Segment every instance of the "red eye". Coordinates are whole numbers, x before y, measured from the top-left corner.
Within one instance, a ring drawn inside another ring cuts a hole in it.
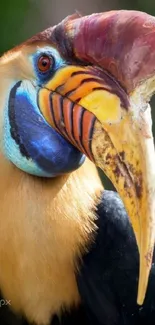
[[[39,58],[38,63],[38,67],[41,72],[46,72],[50,69],[52,64],[52,60],[49,56],[45,55],[43,55]]]

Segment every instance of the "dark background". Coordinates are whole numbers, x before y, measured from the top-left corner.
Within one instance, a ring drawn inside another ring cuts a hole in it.
[[[72,14],[76,11],[80,12],[83,15],[115,9],[124,9],[144,11],[152,15],[155,15],[155,0],[92,0],[0,0],[0,56],[7,50],[17,45],[21,42],[32,36],[36,33],[50,26],[58,23],[68,15]],[[103,174],[103,173],[99,171],[105,187],[108,188],[113,188],[111,184]],[[152,117],[155,122],[155,98],[152,101]],[[154,122],[153,131],[155,135],[155,124]]]

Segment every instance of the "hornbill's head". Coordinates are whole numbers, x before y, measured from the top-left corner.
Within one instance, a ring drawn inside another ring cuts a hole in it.
[[[154,221],[155,209],[154,205],[155,157],[149,101],[155,89],[155,18],[144,13],[132,11],[114,11],[82,17],[76,15],[67,18],[58,25],[48,29],[32,38],[18,47],[7,53],[0,59],[0,68],[1,142],[2,154],[19,168],[31,174],[46,177],[50,177],[69,172],[77,168],[83,163],[86,156],[102,169],[112,182],[120,195],[128,213],[135,233],[140,255],[140,273],[138,297],[138,303],[143,304],[151,263],[154,244]]]

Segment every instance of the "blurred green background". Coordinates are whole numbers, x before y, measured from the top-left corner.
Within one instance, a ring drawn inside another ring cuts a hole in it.
[[[82,14],[90,14],[94,12],[104,11],[114,9],[131,9],[145,11],[153,15],[155,14],[155,0],[105,0],[39,0],[13,0],[15,1],[7,0],[0,0],[0,23],[1,33],[0,52],[2,53],[8,49],[23,41],[37,32],[51,25],[58,23],[62,19],[68,15],[78,11]]]
[[[0,44],[0,56],[7,50],[15,46],[40,31],[59,22],[68,15],[72,14],[77,11],[84,15],[90,14],[96,12],[100,12],[115,9],[124,9],[144,11],[153,15],[155,15],[155,0],[92,0],[12,0],[0,0],[0,29],[1,33]],[[99,172],[105,188],[114,188],[100,170]],[[152,102],[152,112],[153,120],[155,121],[155,100],[153,97]],[[154,124],[153,131],[155,136],[155,123]]]

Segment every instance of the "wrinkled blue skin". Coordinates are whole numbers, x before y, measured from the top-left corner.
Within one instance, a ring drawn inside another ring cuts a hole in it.
[[[39,88],[44,86],[53,76],[54,74],[60,67],[65,66],[65,63],[56,50],[50,47],[39,50],[29,58],[35,72],[36,80],[31,81],[27,80],[12,83],[5,106],[4,123],[4,133],[3,150],[6,157],[22,170],[30,174],[43,177],[55,177],[75,170],[81,166],[85,160],[85,156],[59,134],[46,122],[39,109],[37,103],[37,95]],[[37,62],[40,55],[45,54],[51,55],[53,63],[49,72],[47,73],[40,73],[37,66]],[[18,130],[15,137],[13,137],[12,132],[14,129]],[[20,149],[24,146],[24,151]]]

